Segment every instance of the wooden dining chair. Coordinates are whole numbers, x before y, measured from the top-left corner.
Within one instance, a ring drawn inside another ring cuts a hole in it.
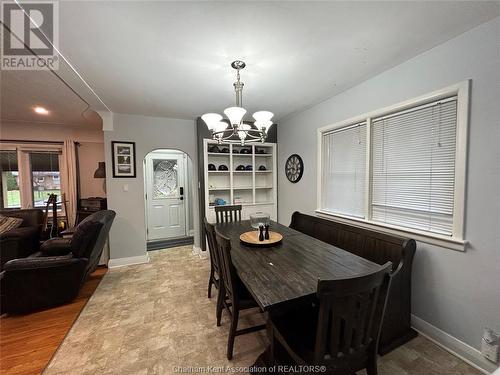
[[[259,307],[257,303],[238,276],[232,262],[231,253],[231,240],[218,233],[216,228],[216,238],[218,254],[220,261],[221,281],[221,286],[222,303],[230,315],[231,319],[231,324],[228,338],[227,357],[230,361],[233,356],[234,341],[236,336],[258,331],[266,328],[265,324],[250,327],[238,330],[237,328],[240,310],[242,310]],[[220,325],[220,316],[219,314],[217,325]]]
[[[269,336],[271,340],[270,354],[271,364],[276,362],[277,344],[281,344],[295,364],[300,365],[313,365],[326,366],[326,373],[338,375],[347,374],[351,375],[365,367],[368,375],[377,375],[377,358],[378,342],[386,301],[389,285],[389,275],[392,263],[388,262],[376,272],[353,278],[330,280],[318,280],[317,295],[318,300],[315,306],[297,310],[287,315],[281,316],[277,319],[270,318],[269,325]]]
[[[210,258],[210,273],[208,285],[208,298],[211,298],[211,291],[213,284],[219,291],[220,287],[219,285],[220,281],[220,272],[219,261],[216,247],[215,226],[208,222],[208,220],[204,217],[204,226],[207,239]]]
[[[241,215],[242,205],[222,205],[220,206],[215,206],[216,222],[219,223],[233,222],[237,221],[241,221]]]

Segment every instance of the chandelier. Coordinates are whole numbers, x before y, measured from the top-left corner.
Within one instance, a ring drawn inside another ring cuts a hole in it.
[[[247,142],[265,142],[268,130],[273,123],[271,120],[273,113],[268,111],[258,111],[253,114],[254,123],[252,124],[244,121],[243,118],[247,111],[242,106],[242,93],[244,84],[240,80],[240,70],[245,68],[246,64],[242,61],[236,60],[231,63],[231,67],[237,71],[237,81],[233,84],[236,95],[236,106],[227,108],[223,111],[227,118],[225,121],[219,113],[206,113],[201,117],[212,133],[212,138],[220,143],[224,142],[241,143],[242,146]]]

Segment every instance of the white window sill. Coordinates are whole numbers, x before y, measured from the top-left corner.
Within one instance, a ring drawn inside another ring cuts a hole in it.
[[[411,238],[417,241],[426,243],[458,251],[465,251],[468,242],[464,240],[435,234],[431,234],[424,232],[386,224],[379,224],[366,220],[338,214],[334,214],[330,212],[319,209],[315,210],[318,217],[334,220],[345,224],[354,225],[363,228],[377,231],[388,234]]]

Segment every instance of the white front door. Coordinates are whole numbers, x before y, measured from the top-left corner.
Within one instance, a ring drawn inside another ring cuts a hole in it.
[[[182,153],[160,153],[152,152],[146,156],[146,192],[147,208],[148,240],[155,240],[186,236],[185,201],[185,195],[186,189],[184,184],[185,180],[186,166],[187,156]]]

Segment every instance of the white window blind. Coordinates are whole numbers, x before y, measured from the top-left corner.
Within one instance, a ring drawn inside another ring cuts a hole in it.
[[[371,220],[384,223],[450,236],[453,232],[454,186],[457,114],[457,98],[453,97],[372,120],[372,175]]]
[[[365,217],[366,161],[366,122],[323,134],[322,139],[323,144],[322,147],[322,206],[324,210],[334,213],[363,218]]]

